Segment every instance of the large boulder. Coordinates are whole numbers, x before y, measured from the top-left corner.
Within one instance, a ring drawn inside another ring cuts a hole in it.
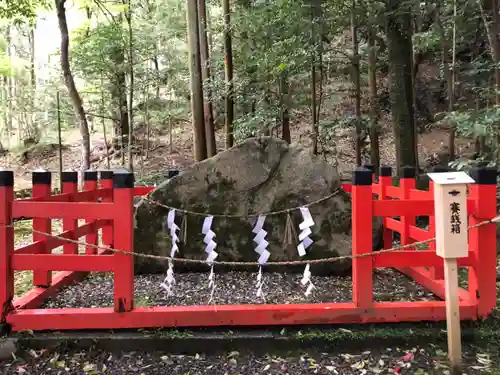
[[[244,218],[249,213],[268,213],[302,206],[320,199],[338,191],[336,195],[325,201],[309,207],[315,223],[311,237],[314,242],[304,259],[345,256],[351,254],[351,203],[349,195],[341,190],[339,174],[336,169],[308,150],[271,137],[249,139],[234,147],[211,158],[195,164],[175,177],[162,183],[143,200],[136,204],[135,251],[165,256],[169,255],[171,246],[169,233],[166,229],[167,208],[161,205],[207,214],[242,216],[234,218],[214,218],[212,228],[216,235],[218,260],[254,262],[259,258],[254,249],[252,227],[256,218]],[[295,246],[284,244],[287,213],[267,216],[264,227],[268,234],[266,238],[269,242],[270,261],[300,260]],[[186,243],[181,245],[179,257],[198,259],[206,259],[201,231],[204,216],[187,213],[187,220]],[[313,274],[344,274],[350,270],[352,261],[348,260],[312,266]],[[167,262],[137,257],[136,272],[141,273],[163,272],[166,268]],[[374,248],[381,243],[381,220],[374,219]],[[206,265],[185,264],[178,263],[175,270],[206,270]],[[302,218],[299,210],[292,210],[291,215],[296,233]],[[179,212],[175,222],[180,226],[183,219]],[[287,271],[304,270],[304,266],[292,268],[288,267]],[[157,201],[160,205],[153,203],[148,200]]]

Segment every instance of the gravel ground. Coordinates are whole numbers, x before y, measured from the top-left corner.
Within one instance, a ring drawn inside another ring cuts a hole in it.
[[[333,354],[317,352],[313,352],[283,356],[257,356],[235,352],[229,352],[219,356],[205,356],[199,353],[193,356],[169,355],[162,353],[146,353],[130,352],[118,354],[100,351],[76,352],[53,352],[46,350],[36,352],[32,350],[22,353],[15,359],[8,362],[0,363],[0,372],[5,375],[17,374],[36,375],[88,374],[139,375],[161,374],[166,375],[196,375],[200,374],[223,375],[238,375],[275,374],[285,375],[316,374],[438,374],[442,375],[450,373],[447,366],[446,354],[442,348],[430,344],[424,347],[406,348],[382,348],[372,351]],[[464,352],[464,373],[469,374],[499,373],[493,371],[498,366],[497,355],[479,351],[473,348],[467,348]],[[495,353],[493,348],[491,353]]]
[[[300,283],[301,275],[273,273],[263,274],[265,299],[256,297],[256,281],[257,273],[239,272],[229,272],[216,275],[216,288],[214,300],[215,304],[290,303],[310,303],[350,301],[352,293],[352,279],[348,277],[343,278],[321,277],[312,277],[312,281],[315,286],[311,295],[307,297],[304,294],[305,289]],[[209,302],[208,273],[185,273],[176,275],[175,296],[168,297],[160,285],[165,275],[145,275],[137,276],[135,280],[135,297],[137,306],[193,305],[205,304]],[[46,301],[43,307],[50,308],[73,307],[110,307],[113,303],[113,280],[111,274],[93,274],[79,283],[66,287],[54,297]],[[374,296],[377,301],[422,300],[436,300],[435,296],[428,292],[405,276],[396,271],[389,269],[378,270],[374,275]]]

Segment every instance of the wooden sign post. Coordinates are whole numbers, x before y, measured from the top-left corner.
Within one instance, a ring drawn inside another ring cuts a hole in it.
[[[448,356],[451,363],[452,374],[461,374],[461,339],[458,292],[457,258],[468,257],[468,227],[467,204],[467,184],[474,183],[473,179],[464,172],[447,172],[445,173],[429,173],[428,175],[434,183],[436,245],[436,253],[444,259],[446,312],[447,318],[448,352]]]

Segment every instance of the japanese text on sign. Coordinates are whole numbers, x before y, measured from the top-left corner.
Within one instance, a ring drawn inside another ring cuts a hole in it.
[[[450,216],[451,232],[453,234],[459,234],[461,231],[461,223],[462,225],[460,218],[460,203],[455,202],[450,203],[451,218]]]

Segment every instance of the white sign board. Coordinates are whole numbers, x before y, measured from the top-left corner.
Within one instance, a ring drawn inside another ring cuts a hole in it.
[[[464,172],[447,172],[443,173],[429,173],[428,175],[434,183],[435,217],[436,243],[436,254],[444,258],[460,258],[468,256],[468,242],[467,238],[468,234],[467,197],[467,184],[474,183],[474,180]]]

